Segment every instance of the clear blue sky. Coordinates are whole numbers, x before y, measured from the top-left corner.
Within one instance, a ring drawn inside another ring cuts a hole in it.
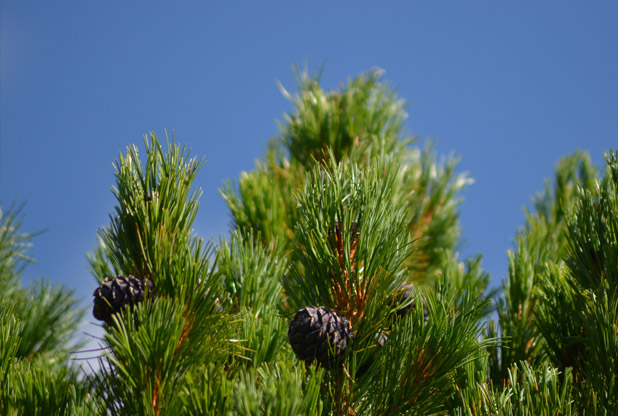
[[[276,123],[291,106],[278,92],[276,79],[292,90],[291,64],[307,62],[311,69],[326,63],[323,79],[325,86],[336,87],[339,82],[376,66],[386,69],[385,76],[410,103],[408,127],[416,137],[436,139],[438,153],[461,155],[460,167],[477,180],[465,193],[461,211],[464,241],[463,254],[484,253],[484,264],[496,283],[506,275],[508,250],[517,227],[523,224],[522,209],[542,186],[559,157],[578,149],[587,149],[598,164],[604,151],[618,144],[618,2],[614,1],[483,1],[327,2],[85,1],[1,0],[0,202],[5,207],[17,198],[25,202],[25,231],[50,230],[36,239],[33,254],[40,261],[26,270],[26,281],[41,276],[72,286],[88,305],[96,283],[88,271],[85,254],[95,246],[97,228],[106,225],[115,202],[109,189],[113,182],[113,162],[129,143],[142,143],[142,135],[152,130],[162,137],[166,128],[208,161],[197,182],[205,191],[195,229],[203,237],[217,236],[228,231],[229,214],[217,191],[226,178],[237,178],[243,170],[251,170],[266,141],[276,133]]]

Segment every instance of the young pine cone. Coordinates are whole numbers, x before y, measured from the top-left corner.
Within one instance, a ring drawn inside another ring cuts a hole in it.
[[[349,322],[345,317],[341,317],[334,312],[322,307],[308,306],[299,310],[289,325],[288,335],[290,343],[297,357],[309,365],[314,361],[318,361],[324,368],[329,368],[336,360],[342,356],[353,336]]]
[[[96,289],[93,294],[94,298],[93,315],[96,319],[104,321],[108,324],[112,323],[112,315],[120,311],[123,307],[128,305],[132,307],[143,300],[146,291],[151,297],[153,293],[153,283],[149,280],[145,280],[130,274],[128,277],[120,276],[113,278],[106,278],[99,288]]]

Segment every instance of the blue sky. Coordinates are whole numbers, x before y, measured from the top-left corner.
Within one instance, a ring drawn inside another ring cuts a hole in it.
[[[581,148],[590,152],[595,163],[601,164],[603,152],[618,144],[618,1],[542,1],[497,2],[491,1],[322,2],[72,1],[1,0],[0,7],[0,201],[5,208],[16,199],[25,202],[25,231],[49,230],[36,239],[33,254],[40,262],[26,269],[26,281],[42,276],[69,286],[89,305],[96,282],[88,271],[85,254],[95,246],[97,229],[107,224],[115,202],[109,188],[113,183],[113,162],[129,143],[142,144],[142,135],[152,130],[162,138],[166,129],[208,161],[196,182],[204,191],[201,210],[195,224],[197,233],[208,238],[228,232],[229,214],[217,191],[225,179],[239,177],[241,171],[252,169],[267,140],[277,133],[276,123],[291,107],[276,88],[276,79],[293,91],[292,64],[307,62],[311,69],[326,63],[322,78],[324,86],[336,88],[341,81],[377,66],[386,70],[385,77],[409,103],[409,132],[423,139],[434,138],[439,155],[451,152],[461,157],[460,170],[469,172],[477,182],[466,190],[461,210],[464,255],[484,253],[484,264],[497,284],[507,273],[507,256],[516,228],[524,223],[522,209],[542,186],[560,157]]]

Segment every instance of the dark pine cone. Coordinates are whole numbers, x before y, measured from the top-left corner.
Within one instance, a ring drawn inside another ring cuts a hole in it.
[[[288,335],[291,346],[298,358],[304,361],[308,365],[317,360],[323,367],[328,368],[341,356],[352,338],[352,333],[349,321],[345,317],[341,317],[334,312],[322,307],[308,306],[299,310],[289,325]]]
[[[115,278],[108,278],[93,292],[94,300],[93,315],[96,319],[104,321],[108,324],[112,324],[112,315],[117,312],[126,305],[132,306],[144,300],[145,285],[148,287],[147,292],[152,296],[153,284],[150,280],[144,280],[130,274],[128,277],[119,276]]]
[[[401,286],[398,291],[398,295],[395,302],[398,304],[403,304],[408,302],[412,296],[412,301],[408,304],[400,308],[396,311],[396,316],[401,317],[407,315],[410,310],[416,306],[416,301],[414,298],[415,290],[413,284],[407,284]],[[428,321],[429,317],[429,313],[426,302],[421,295],[421,299],[423,300],[423,311],[425,325]]]

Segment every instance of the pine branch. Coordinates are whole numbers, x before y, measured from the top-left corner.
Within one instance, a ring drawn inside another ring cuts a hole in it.
[[[132,311],[125,310],[114,316],[114,324],[106,335],[106,341],[110,348],[105,354],[101,373],[96,380],[97,394],[106,399],[101,401],[101,412],[105,412],[110,404],[109,400],[113,400],[113,414],[160,415],[173,414],[179,407],[182,400],[182,390],[188,381],[187,376],[197,369],[212,363],[221,363],[225,361],[231,347],[228,321],[222,315],[209,312],[207,306],[190,314],[185,313],[185,304],[181,300],[158,298],[154,302],[141,304]]]
[[[438,162],[433,150],[433,143],[428,141],[423,149],[411,149],[407,157],[403,161],[402,177],[405,185],[405,193],[411,218],[409,226],[414,242],[413,254],[406,261],[406,266],[412,274],[412,280],[434,284],[439,277],[435,274],[440,271],[445,260],[443,253],[454,251],[460,237],[459,214],[457,208],[461,200],[458,195],[465,187],[474,181],[465,174],[456,173],[458,159],[451,157]]]
[[[90,392],[90,385],[80,377],[80,369],[70,364],[67,356],[61,356],[42,353],[31,359],[14,361],[7,381],[8,407],[2,414],[11,415],[74,415],[85,412],[87,399]]]
[[[258,314],[265,309],[278,306],[283,309],[281,304],[282,294],[281,282],[288,267],[288,261],[282,252],[281,247],[274,242],[267,246],[257,243],[250,237],[246,237],[241,233],[237,231],[232,233],[229,243],[222,240],[217,251],[218,261],[218,272],[221,276],[224,289],[227,293],[227,299],[225,303],[232,311],[237,312],[243,309],[254,309]]]
[[[573,379],[571,371],[568,369],[562,374],[555,368],[549,365],[543,364],[533,368],[527,362],[523,361],[509,368],[508,385],[503,391],[497,390],[490,384],[481,383],[459,392],[463,405],[455,409],[451,414],[459,416],[476,416],[555,415],[573,415],[577,414],[571,393]]]
[[[500,360],[492,370],[494,382],[498,384],[507,379],[509,368],[523,359],[534,365],[540,364],[547,357],[548,351],[545,347],[545,341],[537,326],[529,324],[535,321],[539,301],[535,288],[541,285],[552,285],[552,275],[547,273],[548,268],[559,267],[566,254],[567,244],[565,236],[565,213],[575,201],[578,188],[592,189],[597,173],[587,154],[577,152],[561,159],[555,168],[553,183],[546,181],[544,192],[537,195],[533,200],[534,212],[526,211],[526,222],[524,227],[517,232],[515,249],[508,252],[509,260],[509,274],[503,286],[504,293],[503,298],[498,300],[498,318],[503,341],[500,350]]]
[[[320,398],[320,387],[322,375],[322,371],[311,367],[306,369],[301,366],[295,365],[285,361],[281,361],[274,365],[263,366],[256,370],[252,369],[241,375],[234,388],[234,393],[231,398],[232,402],[232,409],[231,414],[260,415],[316,415],[322,413],[322,404]]]
[[[284,283],[291,306],[295,309],[311,304],[327,307],[350,319],[353,325],[364,320],[370,322],[380,322],[384,320],[390,299],[386,297],[403,283],[403,271],[400,266],[408,253],[409,245],[405,228],[407,221],[402,199],[398,191],[401,185],[398,181],[397,166],[385,161],[374,161],[366,171],[350,164],[330,165],[314,169],[311,180],[298,196],[299,220],[295,232],[295,250],[292,258],[301,266],[294,266],[289,277]]]
[[[76,333],[84,313],[78,306],[73,293],[61,285],[52,286],[42,279],[25,288],[21,287],[20,278],[24,267],[34,260],[26,255],[34,235],[21,233],[22,219],[19,215],[21,207],[16,210],[13,205],[8,211],[0,212],[0,414],[7,415],[35,414],[40,415],[66,415],[82,413],[90,386],[79,379],[79,370],[69,359],[69,350],[80,345],[80,340]]]
[[[611,414],[618,411],[618,381],[618,285],[615,277],[618,273],[618,261],[614,258],[618,245],[618,162],[614,153],[610,152],[606,155],[607,169],[605,177],[590,189],[579,188],[575,193],[575,201],[566,212],[566,228],[567,254],[564,267],[550,269],[549,280],[540,288],[541,302],[537,319],[539,327],[548,341],[551,357],[556,365],[562,367],[572,367],[575,379],[576,398],[581,409],[593,409]]]
[[[309,75],[306,69],[302,71],[297,68],[296,73],[298,94],[294,97],[282,88],[283,94],[291,100],[294,107],[293,113],[284,117],[285,122],[279,124],[279,138],[289,151],[291,159],[309,170],[315,161],[326,161],[332,158],[336,163],[348,157],[353,151],[361,158],[376,149],[387,154],[400,152],[412,140],[408,139],[400,141],[400,137],[404,129],[404,122],[407,117],[404,101],[398,98],[392,90],[381,82],[382,71],[376,70],[361,75],[348,81],[348,85],[336,92],[323,90],[319,85],[319,77]]]
[[[116,187],[113,191],[118,203],[109,227],[100,230],[101,247],[90,257],[91,268],[99,278],[110,270],[138,274],[129,278],[121,277],[105,281],[95,293],[95,303],[111,306],[110,317],[105,323],[107,349],[99,373],[95,379],[97,403],[99,412],[123,415],[155,415],[174,414],[182,405],[184,388],[194,372],[212,363],[223,364],[234,348],[229,316],[222,309],[221,274],[216,271],[216,260],[211,264],[215,246],[195,236],[191,227],[199,206],[200,190],[192,188],[193,181],[203,163],[189,157],[188,150],[168,141],[165,152],[155,136],[151,134],[146,146],[146,159],[143,166],[135,147],[129,148],[126,156],[121,156],[116,165]]]
[[[429,291],[425,296],[429,311],[429,319],[426,324],[424,314],[420,308],[413,314],[399,321],[393,329],[380,353],[379,358],[361,380],[358,388],[366,399],[360,402],[358,409],[359,414],[399,415],[404,414],[437,414],[446,410],[446,400],[436,399],[440,397],[446,399],[450,394],[456,381],[456,370],[477,358],[483,348],[494,340],[479,341],[482,317],[486,314],[490,304],[488,299],[466,296],[463,303],[457,308],[455,304],[458,294],[452,291],[447,281],[443,281],[435,295]]]
[[[255,170],[249,173],[243,172],[237,184],[229,181],[223,187],[219,192],[227,204],[232,216],[232,229],[238,229],[244,234],[259,237],[259,241],[267,245],[276,241],[287,250],[292,233],[292,228],[297,219],[296,205],[293,195],[300,189],[306,172],[296,164],[290,164],[281,154],[280,146],[276,142],[271,142],[263,163],[258,161]]]
[[[27,254],[32,247],[32,241],[39,233],[24,233],[20,231],[23,225],[23,217],[21,214],[24,204],[17,206],[14,202],[8,209],[4,210],[0,207],[0,291],[8,297],[13,290],[19,287],[22,274],[25,267],[30,263],[36,260]]]
[[[75,337],[85,314],[85,310],[78,306],[78,301],[74,296],[72,291],[60,285],[52,286],[44,280],[39,280],[23,291],[23,298],[15,309],[16,316],[24,323],[24,327],[20,335],[21,341],[17,356],[22,357],[31,357],[42,352],[66,352],[70,349],[75,350],[84,345],[84,341]]]
[[[197,173],[203,165],[203,161],[189,158],[188,150],[168,141],[168,152],[164,152],[155,135],[151,132],[150,141],[144,138],[147,157],[145,167],[142,166],[136,146],[128,148],[126,156],[121,155],[116,165],[116,187],[112,189],[118,203],[109,227],[101,229],[99,234],[111,263],[117,269],[126,275],[133,274],[146,279],[159,270],[153,270],[161,248],[186,245],[185,240],[190,239],[191,227],[199,206],[198,200],[201,194],[200,190],[191,190],[191,185]]]

